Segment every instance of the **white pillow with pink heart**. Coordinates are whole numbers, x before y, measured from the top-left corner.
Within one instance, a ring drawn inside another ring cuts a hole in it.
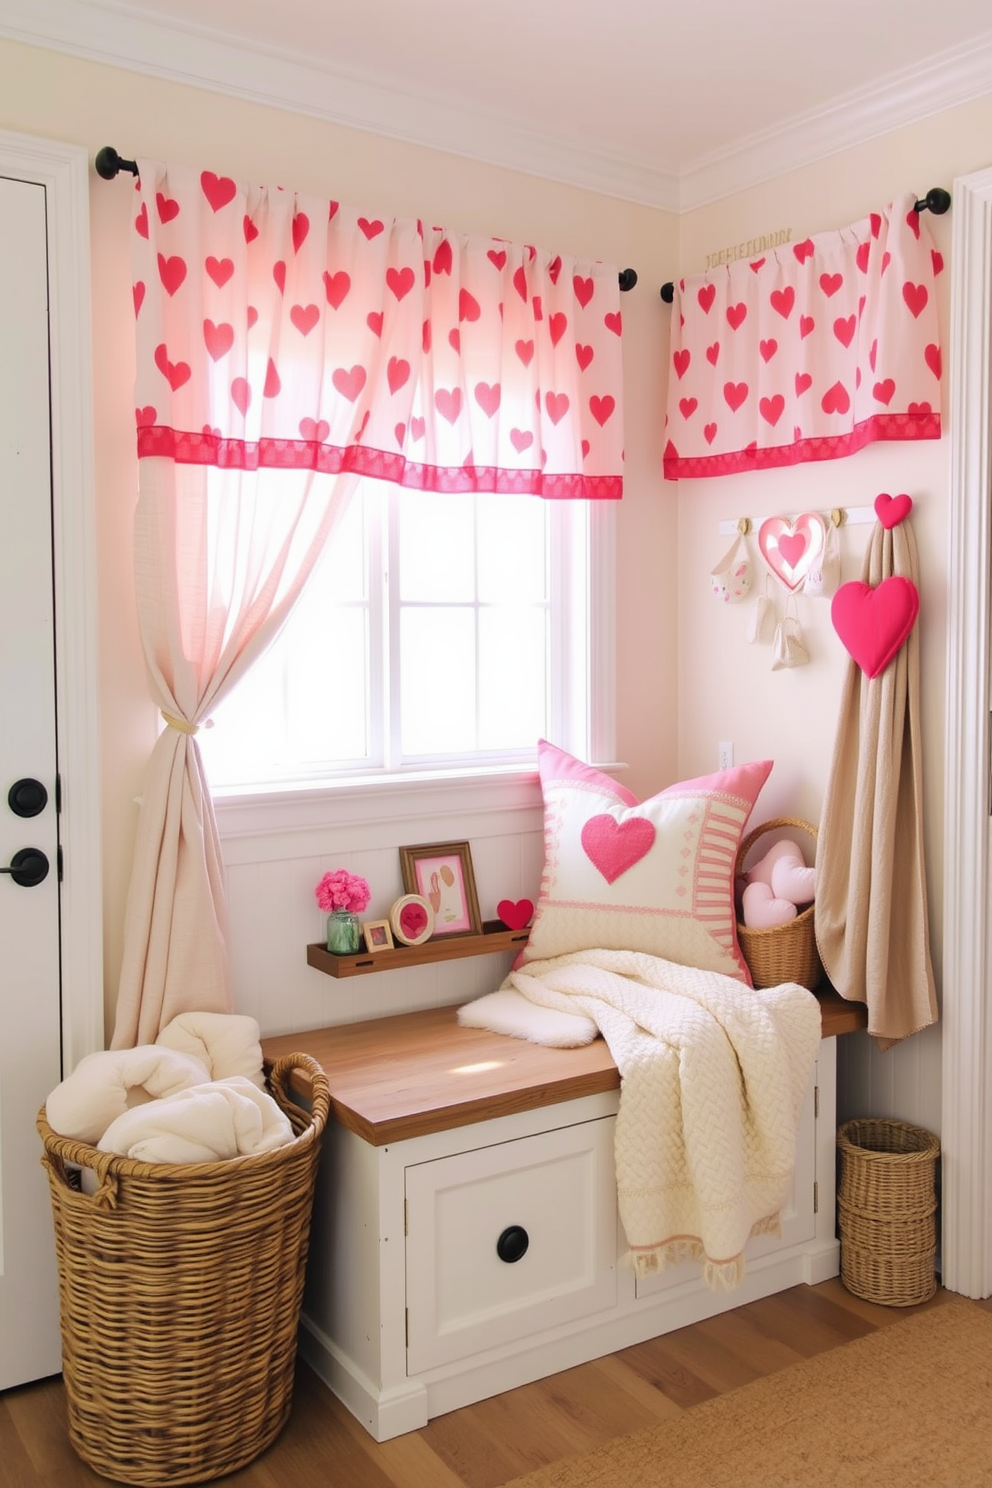
[[[750,975],[737,942],[734,879],[737,850],[754,804],[773,764],[767,760],[675,784],[642,802],[615,780],[544,740],[539,744],[539,767],[545,810],[545,864],[534,924],[518,965],[595,948],[641,951],[680,964],[720,972],[750,984]]]

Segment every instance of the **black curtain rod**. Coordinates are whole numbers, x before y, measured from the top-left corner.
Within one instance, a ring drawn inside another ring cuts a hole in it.
[[[918,213],[928,209],[936,215],[943,215],[949,210],[951,203],[950,193],[945,188],[931,188],[924,198],[917,200],[914,204],[914,209]],[[667,282],[661,286],[660,297],[665,302],[671,304],[674,299],[674,282]]]
[[[100,149],[95,156],[95,168],[98,175],[105,180],[112,180],[123,170],[138,176],[138,167],[136,161],[123,158],[113,147],[106,146]],[[619,287],[622,292],[630,291],[636,285],[638,276],[634,269],[627,268],[619,271]]]

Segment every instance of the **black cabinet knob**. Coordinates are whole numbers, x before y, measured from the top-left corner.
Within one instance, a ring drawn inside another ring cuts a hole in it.
[[[527,1232],[522,1226],[513,1225],[506,1228],[500,1235],[496,1244],[497,1254],[501,1260],[509,1264],[519,1261],[526,1252],[529,1246],[529,1237]]]
[[[8,805],[13,814],[22,818],[29,818],[39,815],[47,805],[48,793],[44,783],[32,778],[25,778],[17,781],[11,786],[8,795]]]
[[[23,887],[34,887],[44,881],[48,874],[50,865],[47,855],[39,849],[25,848],[14,853],[9,866],[0,867],[0,874],[9,874],[15,883]]]

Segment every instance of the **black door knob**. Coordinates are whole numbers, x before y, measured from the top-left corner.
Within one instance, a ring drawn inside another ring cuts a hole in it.
[[[496,1244],[497,1254],[501,1260],[509,1264],[519,1261],[526,1252],[529,1246],[529,1236],[526,1230],[517,1224],[506,1228],[500,1235]]]
[[[0,874],[9,874],[15,883],[23,887],[35,887],[47,877],[50,865],[46,854],[39,849],[25,848],[14,853],[9,866],[0,867]]]
[[[48,800],[48,793],[44,784],[32,778],[25,778],[17,781],[11,786],[8,795],[8,805],[13,814],[22,818],[29,818],[39,815],[44,809]]]

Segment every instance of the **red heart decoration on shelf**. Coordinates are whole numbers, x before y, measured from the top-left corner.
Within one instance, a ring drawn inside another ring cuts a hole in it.
[[[841,586],[832,598],[831,614],[834,627],[845,647],[867,677],[874,678],[884,671],[910,634],[919,612],[919,592],[912,581],[899,575],[884,580],[875,588],[861,581],[852,581]]]
[[[507,930],[525,930],[534,916],[534,907],[530,899],[501,899],[497,906],[497,913]]]
[[[911,498],[906,493],[893,497],[886,493],[880,493],[873,504],[876,516],[886,530],[890,530],[901,523],[910,513],[913,503]]]
[[[801,513],[793,521],[780,517],[767,518],[761,525],[758,532],[758,546],[766,563],[771,571],[787,589],[794,592],[801,586],[813,562],[822,551],[825,544],[825,530],[823,520],[816,512]]]
[[[497,916],[509,930],[522,930],[529,924],[534,912],[534,903],[528,899],[522,899],[517,901],[503,900],[497,904]]]

